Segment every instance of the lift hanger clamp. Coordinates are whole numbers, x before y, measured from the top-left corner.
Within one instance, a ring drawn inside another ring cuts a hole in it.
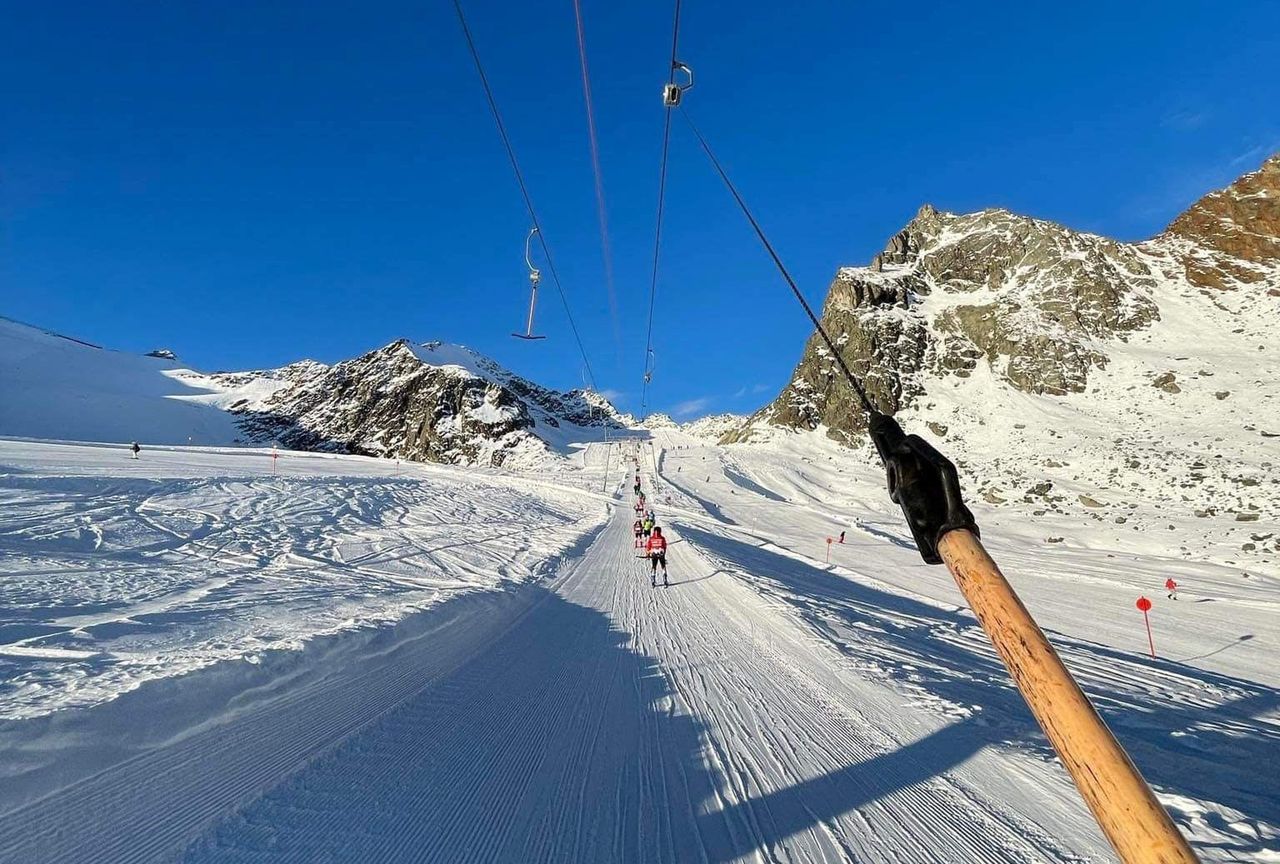
[[[885,465],[890,498],[901,507],[923,560],[930,565],[943,563],[936,547],[944,534],[957,529],[965,529],[979,537],[979,531],[971,511],[964,505],[956,466],[924,439],[916,435],[906,435],[895,419],[876,411],[870,418],[869,433]]]
[[[663,104],[668,108],[679,107],[685,92],[691,89],[694,85],[694,79],[692,71],[687,65],[676,60],[672,65],[673,75],[673,80],[664,86],[663,93]],[[688,80],[683,84],[674,82],[674,72],[682,72]]]

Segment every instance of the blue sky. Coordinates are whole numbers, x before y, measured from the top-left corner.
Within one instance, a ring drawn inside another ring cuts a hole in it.
[[[448,0],[407,3],[30,3],[0,0],[0,313],[127,351],[169,346],[198,369],[263,368],[306,357],[335,362],[401,337],[465,343],[542,383],[565,388],[582,383],[582,363],[550,284],[539,311],[542,344],[513,341],[527,299],[522,246],[528,222]],[[680,54],[698,73],[686,102],[810,299],[819,304],[837,266],[865,263],[925,200],[950,211],[1000,206],[1125,239],[1149,237],[1205,191],[1228,182],[1280,148],[1280,3],[779,3],[685,1]],[[671,24],[669,3],[583,0],[620,311],[618,340],[606,300],[571,1],[468,0],[466,8],[601,387],[638,409],[665,79]],[[684,128],[673,129],[666,230],[658,291],[652,407],[685,415],[757,408],[784,384],[809,332],[803,316]]]

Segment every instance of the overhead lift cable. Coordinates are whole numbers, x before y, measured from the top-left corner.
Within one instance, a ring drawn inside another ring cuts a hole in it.
[[[488,104],[515,175],[535,233],[542,249],[548,270],[562,302],[570,327],[594,389],[596,385],[592,368],[554,264],[552,256],[512,145],[461,5],[460,0],[453,0],[453,4],[470,52],[482,84]]]
[[[709,145],[692,120],[688,112],[681,107],[681,114],[701,147],[716,171],[732,195],[774,263],[826,345],[870,418],[881,414],[869,400],[862,384],[851,372],[840,353],[782,261]]]
[[[592,165],[593,171],[605,280],[616,350],[621,351],[621,327],[614,278],[611,247],[609,236],[606,200],[600,157],[600,151],[594,113],[592,91],[585,42],[585,31],[580,0],[574,0],[575,19]]]
[[[680,108],[694,135],[815,327],[868,414],[868,431],[885,466],[890,497],[901,507],[923,559],[930,564],[945,563],[1021,693],[1103,831],[1125,864],[1197,864],[1198,858],[1124,750],[1099,715],[981,542],[973,516],[963,503],[956,466],[919,435],[906,435],[896,420],[879,411],[867,397],[864,384],[853,375],[730,178],[685,109]]]
[[[672,43],[668,82],[664,88],[664,122],[661,152],[655,234],[649,302],[641,408],[641,420],[647,412],[647,399],[653,371],[653,330],[656,289],[659,266],[671,124],[671,109],[679,104],[679,96],[670,96],[683,92],[675,80],[676,71],[687,68],[677,60],[681,5],[681,0],[675,0]]]

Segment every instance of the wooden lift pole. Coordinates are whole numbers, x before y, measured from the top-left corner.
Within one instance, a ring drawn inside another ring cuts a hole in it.
[[[946,532],[937,543],[937,550],[1010,673],[1018,689],[1065,766],[1097,822],[1124,864],[1197,864],[1198,858],[1070,673],[977,536],[964,528]]]
[[[945,563],[1025,700],[1123,864],[1198,864],[1197,856],[1082,690],[982,544],[974,517],[963,503],[956,466],[918,435],[906,435],[894,419],[870,408],[869,433],[885,465],[890,496],[901,507],[922,557],[927,564]]]
[[[925,564],[946,564],[1021,693],[1123,864],[1198,864],[1197,857],[980,542],[977,524],[963,501],[956,466],[921,437],[904,433],[897,421],[877,409],[818,318],[700,132],[685,113],[691,130],[777,267],[867,413],[869,434],[885,467],[891,500],[900,505]],[[692,86],[692,73],[677,61],[663,96],[667,109],[679,107],[683,92]],[[688,85],[674,84],[675,71],[685,71]]]

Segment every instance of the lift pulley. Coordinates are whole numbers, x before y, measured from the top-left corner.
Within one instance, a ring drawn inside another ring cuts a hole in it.
[[[683,95],[687,90],[692,89],[694,82],[692,70],[685,64],[678,61],[673,63],[673,79],[663,87],[663,104],[668,108],[673,108],[680,105]],[[683,73],[687,81],[682,84],[675,81],[674,76],[676,72]]]

